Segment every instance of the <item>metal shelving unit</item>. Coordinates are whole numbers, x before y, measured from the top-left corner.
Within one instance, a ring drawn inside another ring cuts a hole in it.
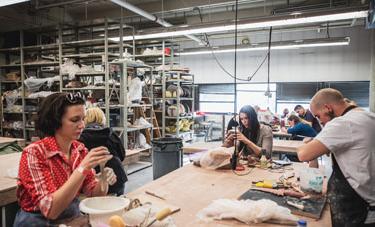
[[[49,55],[52,51],[56,55],[58,48],[57,44],[44,43],[42,40],[42,36],[46,37],[46,34],[42,33],[38,33],[36,36],[37,45],[25,46],[24,43],[24,31],[19,31],[19,47],[0,49],[0,52],[5,55],[6,60],[6,64],[0,66],[2,76],[9,72],[15,71],[19,72],[19,80],[14,81],[12,80],[2,78],[0,82],[1,91],[0,92],[2,96],[5,91],[11,91],[18,88],[19,90],[19,94],[14,104],[21,106],[17,111],[8,110],[4,109],[4,100],[2,103],[2,112],[3,120],[1,126],[5,124],[10,125],[17,123],[17,127],[11,127],[9,126],[1,127],[1,132],[3,136],[20,137],[29,140],[36,134],[31,132],[35,131],[33,122],[39,105],[40,98],[27,98],[28,90],[24,83],[27,77],[33,76],[35,78],[47,78],[56,75],[57,71],[46,71],[44,67],[54,67],[60,64],[56,61],[47,61],[44,56]],[[57,33],[47,34],[51,41],[56,41]],[[28,111],[27,109],[33,106],[36,111]],[[18,130],[18,134],[14,132]],[[19,127],[21,122],[21,127]]]
[[[134,112],[137,109],[148,109],[152,114],[153,108],[153,104],[129,104],[128,99],[128,69],[137,70],[138,68],[142,68],[147,69],[151,72],[153,67],[130,60],[120,60],[118,61],[108,63],[111,65],[117,66],[119,70],[118,73],[120,80],[120,97],[119,104],[115,107],[120,109],[120,127],[114,127],[113,129],[118,132],[121,136],[124,142],[124,146],[127,151],[127,155],[132,155],[140,152],[149,150],[149,148],[145,149],[139,149],[137,148],[133,149],[129,149],[129,142],[128,137],[129,133],[138,133],[142,130],[149,130],[152,140],[152,126],[136,127],[128,127],[127,124],[130,116],[132,116],[132,123],[135,119]],[[105,111],[109,113],[110,105],[104,107],[108,110]],[[133,112],[129,112],[129,109],[133,110]],[[152,125],[152,121],[148,122]],[[151,118],[148,119],[151,120]]]
[[[194,81],[194,75],[192,74],[180,71],[163,71],[165,70],[159,72],[162,78],[162,83],[156,84],[156,86],[162,87],[162,97],[153,98],[157,101],[162,101],[162,109],[157,111],[161,116],[162,133],[163,137],[167,136],[174,137],[178,137],[182,138],[186,141],[193,139],[193,132],[191,127],[189,131],[182,132],[179,123],[182,120],[192,120],[194,111],[194,92],[195,88]],[[166,97],[167,88],[170,84],[176,86],[176,97]],[[174,116],[168,116],[167,112],[167,102],[172,102],[172,105],[176,105],[176,112]],[[190,97],[181,97],[181,93],[182,87],[188,88],[190,93]],[[174,125],[176,126],[176,133],[166,133],[166,127],[170,127]],[[180,105],[184,104],[189,107],[187,111],[189,113],[180,113]],[[181,76],[190,76],[192,80],[184,80]]]

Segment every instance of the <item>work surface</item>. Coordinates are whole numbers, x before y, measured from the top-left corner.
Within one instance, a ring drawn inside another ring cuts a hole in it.
[[[296,154],[297,152],[297,148],[303,145],[304,144],[302,141],[294,140],[275,140],[274,138],[273,143],[273,152],[276,153],[282,153]]]
[[[243,176],[237,176],[229,170],[206,170],[189,164],[158,179],[126,195],[131,198],[137,198],[137,196],[144,195],[146,190],[152,192],[165,198],[165,202],[180,208],[182,210],[172,215],[177,226],[216,226],[248,226],[237,221],[231,220],[210,222],[206,223],[197,219],[196,214],[201,210],[209,205],[213,200],[222,198],[233,199],[237,199],[251,187],[252,181],[261,180],[265,178],[277,180],[283,173],[272,173],[267,170],[259,169],[253,169],[249,175]],[[326,205],[320,221],[315,221],[311,218],[301,217],[308,222],[308,227],[319,226],[327,227],[331,226],[331,218],[329,210]],[[299,163],[293,164],[294,169],[305,168],[306,165]],[[254,226],[277,226],[279,225],[264,224],[254,224]]]
[[[18,144],[23,147],[24,145],[25,147],[25,140],[23,139],[18,138],[4,137],[0,137],[0,146],[1,146],[17,141]]]
[[[20,158],[22,153],[20,152],[18,153],[14,153],[2,155],[0,157],[0,206],[2,206],[16,201],[16,192],[15,194],[16,188],[16,179],[8,177],[7,175],[7,171],[11,169],[12,170],[14,170],[18,168]]]
[[[274,139],[273,142],[273,149],[272,149],[274,153],[293,154],[297,153],[297,148],[302,145],[305,144],[301,141],[293,140],[282,140]],[[222,144],[222,142],[208,142],[210,143],[204,142],[200,142],[202,143],[185,144],[183,148],[183,152],[186,154],[199,152],[206,151],[213,148],[220,147]]]

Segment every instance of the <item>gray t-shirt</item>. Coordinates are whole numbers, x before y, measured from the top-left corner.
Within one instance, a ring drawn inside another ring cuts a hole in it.
[[[345,177],[354,190],[373,207],[375,204],[375,114],[357,108],[350,111],[343,116],[338,117],[327,123],[321,132],[314,138],[322,143],[334,154],[338,164]]]
[[[260,124],[259,134],[258,135],[256,145],[262,149],[265,149],[267,157],[272,157],[273,138],[272,128],[269,126],[262,124]],[[253,154],[254,152],[250,150],[247,146],[245,146],[246,152],[250,154]]]

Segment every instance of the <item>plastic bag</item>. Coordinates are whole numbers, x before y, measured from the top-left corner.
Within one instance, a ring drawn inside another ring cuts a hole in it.
[[[129,88],[128,99],[130,102],[133,101],[140,101],[142,98],[142,80],[141,82],[140,78],[136,77],[130,81]]]
[[[148,149],[152,147],[147,143],[147,141],[145,137],[142,133],[139,133],[138,140],[140,149],[141,148]]]
[[[139,117],[141,118],[135,120],[134,125],[134,126],[143,127],[150,127],[153,125],[150,123],[142,117]]]
[[[49,89],[53,84],[53,82],[61,80],[60,79],[59,75],[54,77],[48,78],[37,78],[31,77],[25,80],[24,83],[27,88],[30,92],[35,92],[39,91],[40,87],[42,87],[46,82]]]
[[[216,169],[225,165],[229,163],[230,158],[233,152],[234,147],[228,148],[222,147],[219,147],[212,149],[203,154],[200,159],[200,166],[207,169]]]
[[[17,100],[20,96],[20,87],[19,89],[11,90],[13,91],[8,91],[4,92],[4,96],[6,100],[7,106],[7,110],[11,111],[15,105],[15,104]]]
[[[303,168],[299,170],[300,184],[302,190],[305,191],[314,191],[321,194],[323,186],[323,181],[324,177],[320,170],[316,168]]]
[[[287,221],[296,221],[298,220],[295,216],[291,214],[291,211],[287,208],[279,206],[278,204],[270,200],[266,199],[256,200],[258,201],[250,200],[237,200],[223,199],[219,199],[214,201],[207,207],[200,211],[197,215],[197,217],[203,220],[208,221],[219,219],[235,219],[247,224],[264,222],[265,221],[272,219]]]

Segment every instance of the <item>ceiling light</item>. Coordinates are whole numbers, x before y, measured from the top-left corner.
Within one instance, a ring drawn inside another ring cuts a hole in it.
[[[31,0],[1,0],[0,3],[0,7],[7,6],[7,5],[11,5],[24,2],[29,1]]]
[[[339,46],[349,45],[350,39],[348,36],[343,38],[318,39],[312,40],[305,40],[302,42],[296,43],[293,41],[284,41],[271,44],[271,50],[295,49],[302,48],[316,47]],[[221,47],[223,48],[212,50],[208,49],[202,50],[201,49],[197,50],[193,50],[191,49],[187,51],[176,53],[176,55],[184,56],[191,55],[199,55],[215,53],[215,54],[220,53],[230,53],[235,51],[234,47],[232,46]],[[237,52],[257,51],[264,50],[268,50],[268,46],[267,43],[262,43],[264,44],[254,47],[246,45],[244,48],[244,45],[237,48]]]
[[[264,20],[258,19],[250,21],[239,21],[237,27],[238,30],[258,29],[258,28],[283,26],[297,25],[315,23],[335,21],[342,20],[350,19],[363,18],[367,17],[369,11],[365,10],[363,11],[359,11],[338,13],[323,15],[310,14],[310,16],[306,14],[302,15],[285,16],[281,17],[277,17],[277,19],[268,19]],[[134,36],[136,40],[144,39],[163,38],[180,36],[192,34],[209,33],[231,31],[235,30],[235,24],[221,24],[223,25],[209,26],[201,26],[194,28],[189,28],[187,29],[175,27],[168,30],[164,32],[160,32],[147,34],[139,34]],[[133,36],[129,36],[125,36],[123,40],[125,41],[129,41],[133,39]],[[114,38],[110,40],[119,41],[119,37]]]

